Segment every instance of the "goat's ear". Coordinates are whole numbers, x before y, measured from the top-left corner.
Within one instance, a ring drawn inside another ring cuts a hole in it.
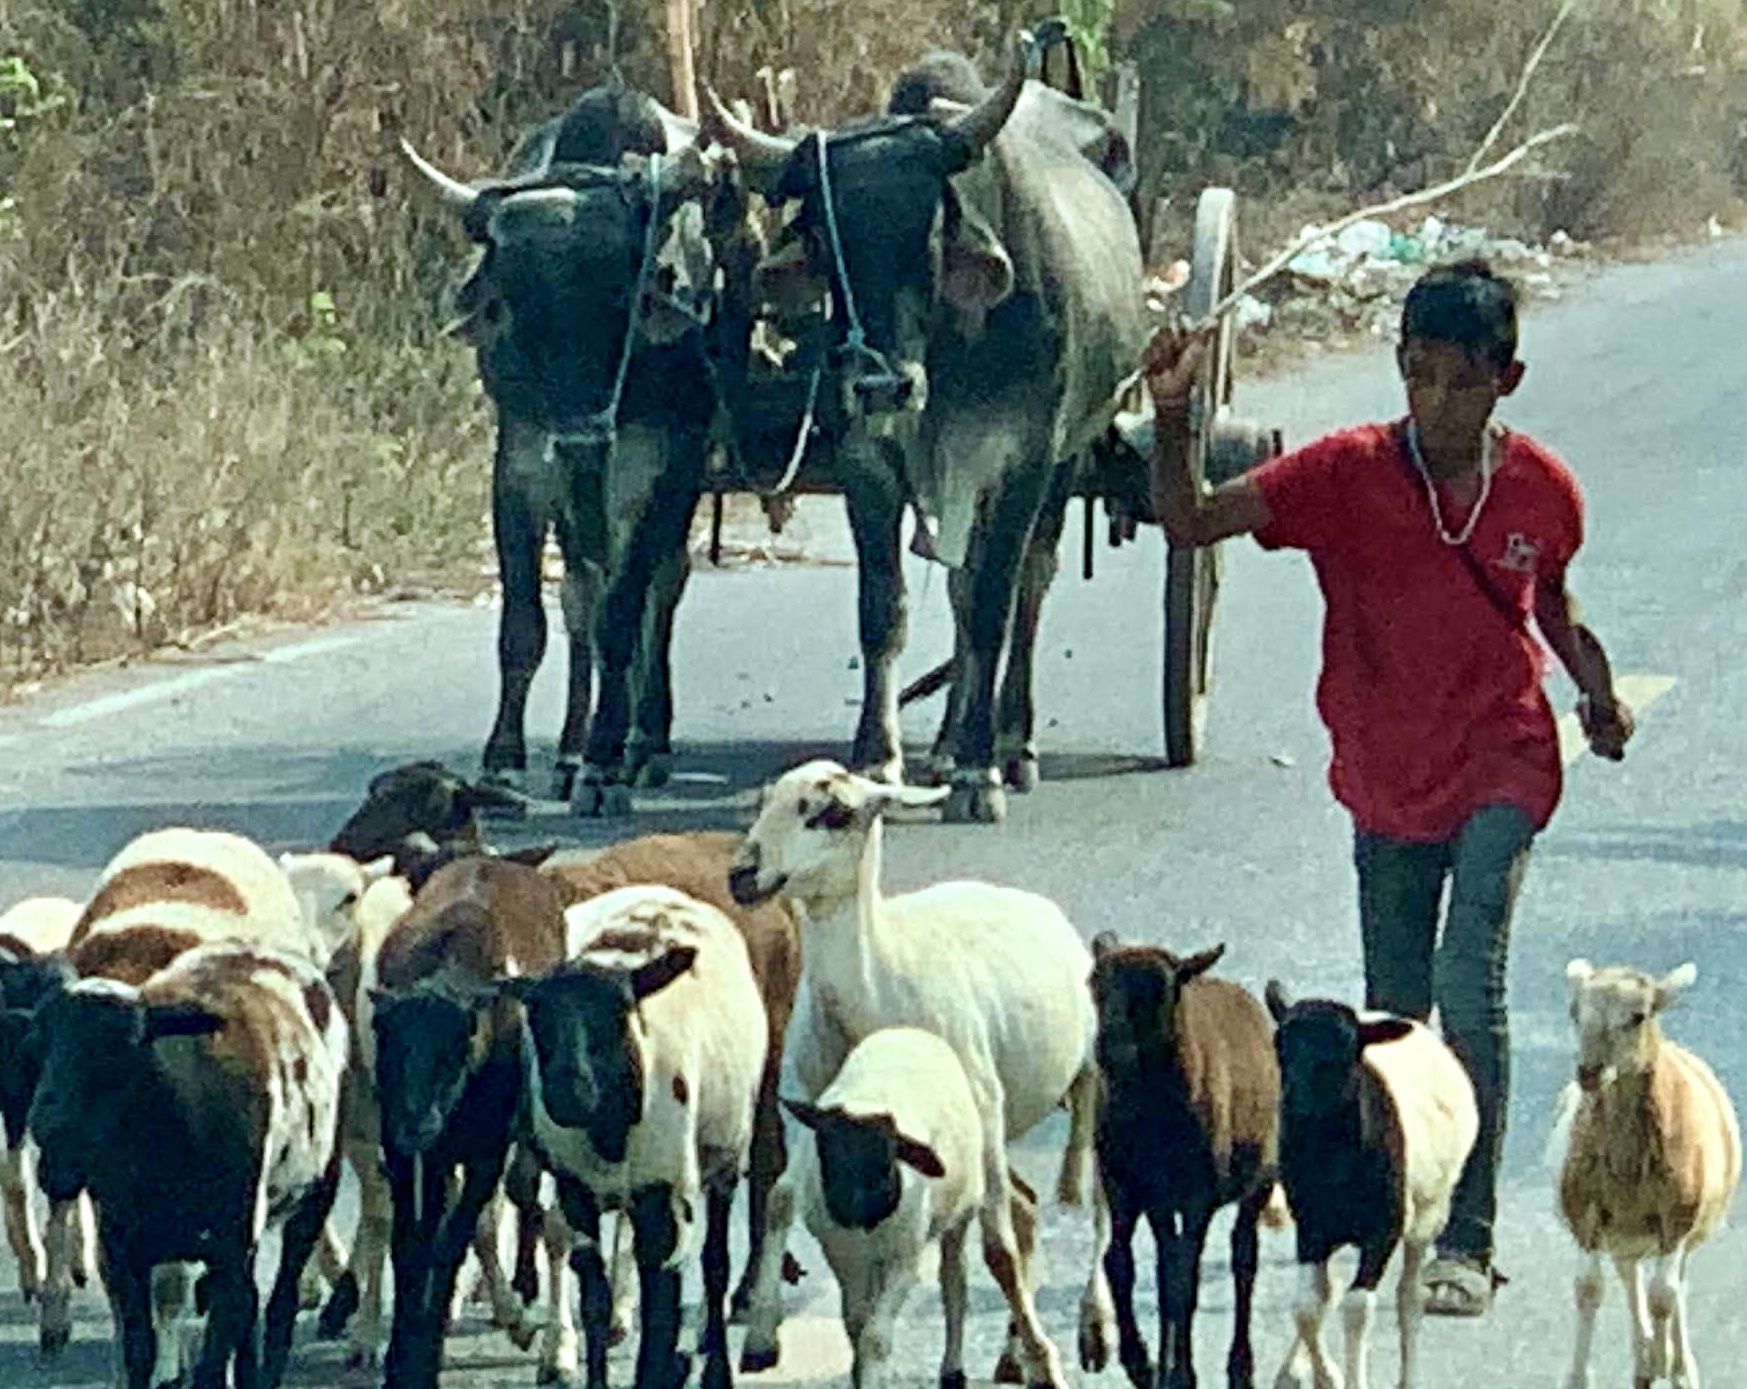
[[[185,1002],[172,1004],[150,1005],[145,1008],[143,1040],[149,1043],[166,1038],[174,1037],[211,1035],[221,1030],[225,1024],[224,1018],[197,1003]]]
[[[1413,1023],[1406,1019],[1390,1017],[1360,1021],[1358,1028],[1360,1047],[1380,1045],[1401,1040],[1410,1035],[1413,1029]]]
[[[1669,1005],[1678,995],[1696,982],[1698,973],[1696,965],[1689,961],[1679,966],[1659,981],[1656,987],[1656,1008],[1659,1010]]]
[[[1098,933],[1091,942],[1091,951],[1095,961],[1101,961],[1107,958],[1120,948],[1121,942],[1118,934],[1110,929]]]
[[[527,812],[527,800],[510,788],[491,784],[469,782],[451,773],[446,773],[455,807],[464,813],[491,810],[509,812],[517,818]]]
[[[508,851],[499,856],[506,861],[513,862],[526,866],[538,868],[558,850],[559,846],[557,842],[549,842]]]
[[[531,1003],[540,981],[539,977],[529,976],[505,976],[494,979],[492,987],[496,997],[511,999],[524,1004]]]
[[[1222,957],[1227,947],[1222,943],[1212,948],[1189,957],[1180,962],[1175,972],[1178,985],[1186,983],[1209,971]]]
[[[937,1179],[946,1176],[946,1170],[940,1157],[931,1146],[898,1133],[895,1137],[897,1159],[927,1177]]]
[[[903,785],[890,785],[868,781],[864,784],[868,802],[879,815],[895,809],[923,809],[939,805],[951,795],[951,788],[946,786],[934,787],[923,787]]]
[[[781,1097],[780,1102],[799,1123],[808,1128],[816,1131],[826,1122],[827,1112],[809,1102]]]
[[[1581,958],[1574,958],[1566,965],[1565,976],[1568,982],[1574,986],[1582,986],[1594,972],[1594,968],[1588,959]]]
[[[658,957],[630,971],[629,980],[633,997],[640,1001],[656,993],[679,978],[691,969],[698,953],[696,948],[691,946],[673,946]]]
[[[1281,1022],[1292,1007],[1283,985],[1278,979],[1270,979],[1265,987],[1264,996],[1266,1007],[1276,1023]]]
[[[366,886],[394,874],[395,860],[393,854],[386,854],[359,865]]]

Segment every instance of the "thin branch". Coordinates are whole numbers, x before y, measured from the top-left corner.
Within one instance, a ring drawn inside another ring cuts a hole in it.
[[[1531,80],[1553,40],[1569,16],[1576,8],[1578,0],[1564,0],[1526,62],[1510,100],[1471,157],[1464,172],[1473,172],[1496,141],[1524,98]]]

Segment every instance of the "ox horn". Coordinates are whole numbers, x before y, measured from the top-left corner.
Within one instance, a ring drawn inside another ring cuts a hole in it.
[[[962,144],[970,159],[974,161],[999,133],[1011,114],[1021,94],[1037,44],[1029,32],[1021,34],[1008,76],[1001,87],[990,93],[974,107],[948,122],[944,130]]]
[[[464,214],[474,207],[479,197],[478,190],[451,177],[424,159],[403,136],[399,141],[402,154],[410,164],[434,186],[444,204]]]
[[[708,83],[701,83],[707,109],[701,127],[701,133],[716,140],[734,152],[748,178],[761,189],[773,187],[797,147],[798,141],[767,134],[739,120]]]

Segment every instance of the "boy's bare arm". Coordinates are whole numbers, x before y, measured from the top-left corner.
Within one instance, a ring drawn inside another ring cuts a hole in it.
[[[1535,614],[1541,633],[1578,688],[1580,695],[1578,714],[1592,751],[1611,760],[1621,760],[1635,727],[1631,712],[1616,696],[1610,662],[1598,638],[1580,620],[1575,598],[1569,593],[1562,574],[1555,579],[1543,579],[1537,588]]]
[[[1153,512],[1174,545],[1204,546],[1232,536],[1263,529],[1271,518],[1259,488],[1242,476],[1204,493],[1192,475],[1192,441],[1189,419],[1189,398],[1205,346],[1205,337],[1163,328],[1148,345],[1142,366],[1156,413],[1151,485]]]

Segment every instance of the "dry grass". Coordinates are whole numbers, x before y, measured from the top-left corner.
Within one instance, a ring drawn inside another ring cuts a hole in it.
[[[402,584],[477,584],[489,563],[486,512],[491,426],[466,350],[434,333],[466,248],[439,214],[409,199],[392,151],[401,132],[464,178],[493,168],[524,129],[609,72],[663,93],[662,6],[647,0],[383,0],[370,6],[303,0],[0,0],[0,417],[8,423],[0,476],[0,689],[41,674],[183,641],[252,613],[313,619]],[[1144,173],[1184,213],[1206,181],[1233,181],[1245,194],[1246,245],[1258,253],[1326,212],[1459,163],[1506,98],[1522,55],[1557,0],[1235,0],[1126,0],[1115,8],[1117,43],[1142,62],[1149,93],[1143,128]],[[1536,236],[1559,225],[1588,238],[1701,227],[1743,181],[1740,14],[1722,0],[1638,1],[1588,12],[1550,56],[1520,123],[1585,122],[1564,177],[1514,186],[1453,213]],[[1019,0],[857,0],[713,0],[701,10],[699,68],[727,93],[755,95],[761,65],[800,73],[797,115],[822,121],[876,105],[887,73],[931,44],[966,47],[993,73],[1007,33],[1040,10]],[[1086,33],[1110,19],[1110,0],[1073,0],[1067,7]],[[740,503],[741,534],[759,523]]]

